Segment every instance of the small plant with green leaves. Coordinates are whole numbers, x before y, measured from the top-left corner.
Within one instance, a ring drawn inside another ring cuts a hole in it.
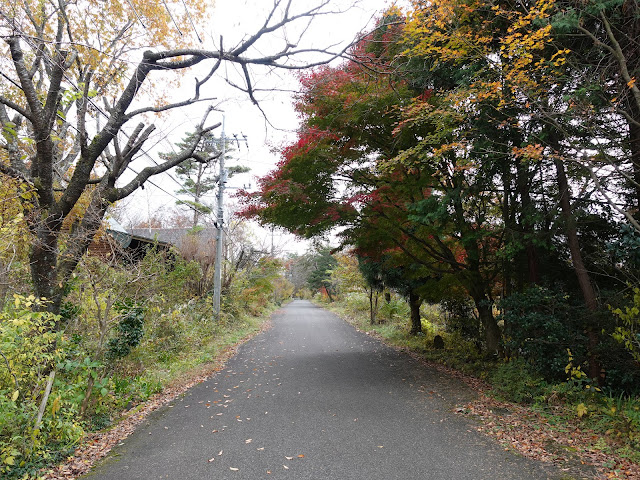
[[[623,308],[613,309],[613,313],[620,320],[621,324],[616,327],[612,335],[615,340],[624,346],[634,359],[640,364],[640,288],[634,288],[633,292],[632,304]]]
[[[115,336],[110,339],[107,345],[107,359],[118,359],[127,356],[140,342],[144,333],[144,328],[145,311],[143,306],[129,299],[115,303],[115,309],[121,316],[116,328],[117,332]]]
[[[77,403],[73,397],[74,385],[68,384],[76,379],[74,375],[67,376],[59,367],[64,363],[72,350],[68,338],[52,328],[60,320],[58,316],[44,311],[34,311],[34,307],[42,307],[43,301],[32,296],[14,295],[14,302],[0,312],[0,349],[2,365],[0,369],[0,474],[9,478],[35,471],[58,451],[71,448],[85,432],[77,418]]]

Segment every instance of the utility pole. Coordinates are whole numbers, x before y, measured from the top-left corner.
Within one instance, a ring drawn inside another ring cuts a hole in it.
[[[226,187],[228,172],[225,166],[226,143],[225,128],[225,118],[223,114],[222,126],[219,168],[218,193],[217,202],[217,217],[216,252],[214,276],[214,291],[213,306],[214,320],[219,320],[221,311],[221,292],[222,266],[224,247],[224,191]],[[248,147],[248,143],[246,135],[242,134],[243,138],[239,139],[235,133],[233,137],[239,149],[240,142],[244,142]]]
[[[225,128],[225,118],[223,114],[221,141],[221,154],[219,164],[219,182],[218,180],[217,216],[216,254],[214,276],[214,296],[213,303],[214,319],[218,321],[220,317],[221,291],[221,281],[222,259],[224,239],[224,212],[223,208],[224,196],[224,191],[227,173],[224,165],[226,149]]]

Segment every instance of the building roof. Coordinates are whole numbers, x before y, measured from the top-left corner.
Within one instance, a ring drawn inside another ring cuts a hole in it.
[[[156,241],[159,243],[170,244],[176,246],[180,246],[186,235],[193,234],[206,238],[214,238],[216,230],[213,228],[205,228],[196,233],[191,233],[192,229],[190,228],[133,228],[129,230],[132,236],[151,241]]]
[[[157,243],[163,246],[175,246],[180,247],[185,236],[190,234],[198,236],[205,239],[214,238],[217,230],[214,228],[203,228],[193,234],[191,228],[132,228],[128,230],[123,227],[119,222],[112,218],[106,219],[108,233],[124,248],[128,248],[133,239],[144,243]]]

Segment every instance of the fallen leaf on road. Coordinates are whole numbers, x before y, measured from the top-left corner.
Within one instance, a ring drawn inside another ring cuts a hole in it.
[[[238,468],[230,467],[230,470],[233,471],[239,471],[239,470]]]
[[[305,455],[302,454],[298,455],[298,458],[304,458],[304,456]]]
[[[215,457],[211,458],[207,461],[210,463],[215,461]]]
[[[223,450],[221,450],[218,454],[218,456],[221,456],[223,454]]]
[[[263,451],[264,449],[264,447],[260,447],[256,449],[259,451]]]
[[[286,456],[284,457],[288,460],[292,460],[294,458],[292,457]]]
[[[245,440],[246,445],[247,444],[250,444],[252,441],[252,439],[249,439]]]
[[[288,466],[284,465],[283,464],[284,469],[288,470],[290,468]]]

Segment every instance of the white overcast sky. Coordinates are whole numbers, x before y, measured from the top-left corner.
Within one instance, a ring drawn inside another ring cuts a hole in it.
[[[234,163],[249,167],[252,172],[230,179],[229,187],[242,187],[255,186],[255,177],[263,176],[274,168],[279,158],[271,152],[272,147],[280,145],[292,137],[298,123],[291,101],[291,94],[285,92],[261,93],[257,95],[269,121],[267,122],[259,109],[252,104],[244,93],[232,88],[220,79],[213,82],[203,95],[214,96],[221,102],[219,108],[224,110],[226,136],[246,134],[248,141],[248,147],[241,144]],[[217,0],[213,9],[212,20],[203,31],[197,32],[204,40],[204,48],[213,48],[213,43],[218,44],[220,34],[224,39],[224,46],[232,46],[244,37],[255,32],[264,20],[264,15],[272,2],[268,0]],[[305,35],[306,41],[317,47],[322,47],[340,42],[346,44],[358,34],[373,24],[372,18],[389,6],[390,0],[360,0],[357,6],[343,13],[314,21]],[[179,187],[174,174],[151,178],[156,186],[148,184],[125,203],[130,217],[147,217],[158,211],[169,210],[175,208],[175,198],[163,191],[173,194]],[[173,112],[157,123],[158,133],[155,138],[156,146],[147,148],[150,153],[172,151],[171,143],[179,140],[185,132],[192,131],[199,120],[204,106]],[[256,73],[253,79],[257,88],[296,89],[297,83],[292,73],[278,72],[267,75]],[[276,243],[284,250],[299,252],[307,246],[285,234],[276,234]],[[188,90],[193,84],[187,74],[182,87],[184,91],[177,92],[177,96],[187,97],[192,93]],[[334,0],[333,9],[343,9],[355,0]],[[293,0],[294,8],[315,3],[313,0]],[[216,121],[222,120],[222,113],[214,112],[210,118]],[[235,189],[226,190],[229,204],[234,202],[231,198]],[[256,228],[256,236],[261,237],[268,234],[264,231]],[[287,37],[294,37],[296,32],[291,29],[287,32]],[[213,204],[215,194],[211,192],[209,202]],[[232,76],[233,72],[226,69],[225,74]]]

